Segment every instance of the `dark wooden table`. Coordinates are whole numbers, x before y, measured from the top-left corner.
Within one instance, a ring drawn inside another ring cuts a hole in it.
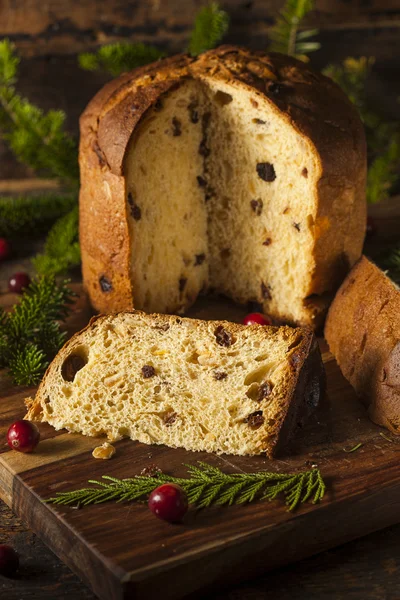
[[[214,600],[259,600],[273,597],[279,600],[311,600],[323,598],[327,600],[400,600],[400,524],[356,541],[267,574],[262,578],[248,582],[239,587],[215,594]],[[5,504],[0,501],[0,543],[10,543],[21,555],[21,568],[15,579],[0,577],[0,598],[6,600],[95,600],[96,596],[15,516]],[[374,207],[369,210],[376,220],[378,231],[367,249],[372,254],[399,237],[400,217],[400,196]],[[0,294],[6,292],[6,282],[11,273],[20,270],[29,269],[29,260],[25,258],[26,250],[20,245],[15,259],[0,266]],[[3,181],[0,191],[16,191],[14,182],[10,190]],[[32,188],[32,182],[23,182],[23,191]],[[311,528],[309,535],[314,533]]]

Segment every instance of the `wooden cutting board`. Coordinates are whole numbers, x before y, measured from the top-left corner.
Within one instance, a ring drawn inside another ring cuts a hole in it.
[[[8,426],[24,415],[23,399],[35,391],[14,388],[3,373],[0,379],[0,496],[94,591],[103,600],[136,598],[149,600],[161,596],[166,600],[231,585],[276,567],[343,543],[400,521],[400,440],[369,422],[364,410],[321,339],[321,345],[328,378],[328,397],[310,422],[293,443],[290,454],[272,462],[262,457],[243,458],[192,453],[160,446],[147,446],[124,439],[116,444],[117,454],[110,462],[92,459],[91,450],[103,440],[55,431],[46,424],[41,425],[42,440],[34,455],[25,455],[9,450],[5,442]],[[58,492],[85,486],[89,478],[99,479],[103,473],[123,479],[139,473],[153,463],[163,470],[177,476],[186,474],[183,463],[195,463],[199,459],[218,466],[227,472],[268,470],[294,472],[318,465],[328,486],[328,492],[321,504],[306,504],[293,514],[288,513],[281,501],[255,503],[250,505],[190,511],[183,525],[173,525],[157,520],[143,504],[106,504],[76,509],[43,504],[43,500]],[[190,313],[198,318],[223,318],[239,322],[244,311],[227,301],[203,300]],[[70,331],[86,324],[89,314],[83,295],[69,323]],[[356,451],[346,453],[359,443],[363,445]],[[3,305],[13,300],[3,296]]]

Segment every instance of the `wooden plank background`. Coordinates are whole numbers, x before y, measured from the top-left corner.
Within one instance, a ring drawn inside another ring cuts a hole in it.
[[[0,38],[6,36],[15,42],[22,57],[21,72],[18,90],[43,108],[61,108],[68,114],[68,129],[77,134],[78,117],[88,101],[109,77],[101,74],[83,72],[77,65],[77,53],[92,50],[103,44],[121,40],[150,42],[171,53],[185,49],[196,12],[207,0],[46,0],[1,0],[0,5]],[[396,98],[400,95],[400,79],[397,74],[400,64],[399,40],[400,28],[400,0],[316,0],[316,8],[308,17],[306,25],[320,28],[321,49],[312,56],[312,62],[318,69],[330,62],[340,60],[348,56],[376,56],[376,63],[369,87],[372,98],[394,118],[398,113]],[[221,5],[230,13],[231,25],[226,41],[261,49],[268,47],[268,32],[285,0],[221,0]],[[32,176],[32,172],[18,164],[4,144],[0,141],[0,179],[5,179]]]

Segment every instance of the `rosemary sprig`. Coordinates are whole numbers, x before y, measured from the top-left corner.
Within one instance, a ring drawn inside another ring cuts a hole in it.
[[[148,476],[139,475],[126,479],[119,479],[104,475],[102,481],[92,480],[87,481],[97,487],[90,487],[64,492],[58,492],[56,496],[45,501],[60,505],[73,505],[78,503],[83,506],[111,501],[143,501],[157,487],[164,482],[179,484],[187,493],[189,502],[199,508],[205,508],[214,505],[228,505],[249,503],[258,500],[274,500],[282,493],[285,498],[285,503],[290,511],[295,510],[299,505],[311,499],[314,504],[320,501],[324,496],[326,487],[319,470],[315,469],[295,474],[288,474],[267,472],[226,474],[219,469],[201,461],[196,465],[186,465],[189,477],[183,478],[174,477],[161,472]]]

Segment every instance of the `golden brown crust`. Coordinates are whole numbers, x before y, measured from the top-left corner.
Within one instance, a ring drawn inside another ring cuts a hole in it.
[[[274,427],[273,433],[262,426],[254,432],[254,454],[265,452],[270,459],[286,447],[298,426],[302,424],[316,407],[325,390],[325,373],[318,345],[313,333],[309,328],[268,327],[251,326],[255,337],[271,336],[279,329],[288,345],[285,378],[285,394]],[[93,318],[85,328],[70,338],[59,352],[45,373],[34,400],[30,399],[27,403],[28,412],[24,418],[34,421],[41,421],[43,417],[43,409],[46,405],[48,384],[57,378],[57,372],[72,350],[87,342],[88,334],[93,338],[95,330],[104,322],[110,322],[119,315],[100,315]],[[131,311],[131,313],[144,316],[149,325],[162,327],[167,324],[175,323],[180,324],[187,320],[177,316],[154,314],[145,314],[139,311]],[[244,329],[243,325],[225,321],[214,321],[212,325],[219,326],[234,336]],[[191,325],[200,327],[200,331],[205,325],[204,321],[190,319]]]
[[[379,268],[363,256],[354,267],[341,286],[330,308],[325,327],[325,335],[331,351],[335,357],[344,375],[367,405],[371,419],[375,422],[386,427],[394,433],[400,434],[400,292]]]
[[[322,75],[314,73],[303,63],[287,56],[250,51],[233,46],[223,46],[194,59],[180,55],[135,70],[118,78],[103,88],[88,106],[81,118],[81,138],[80,157],[83,188],[80,195],[80,203],[83,216],[82,233],[82,255],[84,278],[94,307],[101,311],[132,308],[132,293],[129,274],[129,235],[126,227],[123,170],[123,160],[131,134],[146,111],[161,96],[186,77],[207,78],[228,80],[236,86],[247,86],[257,96],[268,99],[276,109],[315,149],[315,156],[320,169],[317,216],[313,224],[315,237],[313,276],[307,294],[304,324],[315,326],[322,319],[330,299],[329,293],[334,291],[361,253],[365,231],[366,215],[365,193],[366,151],[364,130],[356,110],[336,84]],[[96,291],[97,268],[102,264],[112,279],[115,271],[118,277],[118,294],[107,297]],[[102,211],[107,201],[101,189],[101,183],[106,173],[115,176],[115,184],[111,186],[113,210],[119,216],[113,217],[109,205],[106,230]],[[101,257],[97,260],[95,247],[97,234],[104,232]],[[119,235],[108,235],[117,226]],[[324,295],[323,302],[314,297]],[[93,178],[93,186],[85,181]],[[112,262],[106,256],[113,256]]]

